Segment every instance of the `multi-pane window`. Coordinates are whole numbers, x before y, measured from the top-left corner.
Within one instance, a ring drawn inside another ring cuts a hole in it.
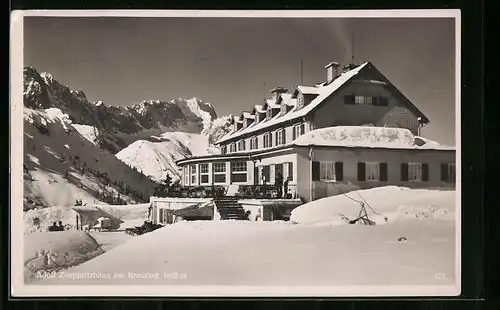
[[[238,151],[244,151],[245,149],[245,140],[240,140],[238,143]]]
[[[380,174],[379,176],[380,170],[379,163],[366,163],[366,180],[369,181],[379,181],[380,179]]]
[[[227,147],[228,146],[224,145],[222,146],[221,147],[221,154],[226,154],[227,152]]]
[[[234,142],[230,144],[230,151],[231,153],[236,152],[236,142],[235,144]]]
[[[293,130],[293,139],[295,139],[304,134],[305,128],[305,126],[302,122],[301,124],[298,124],[294,125]]]
[[[197,173],[197,169],[196,165],[190,165],[191,184],[192,185],[196,184],[197,183],[196,181]]]
[[[422,179],[422,164],[420,163],[409,163],[408,166],[408,180],[411,181],[421,181]]]
[[[304,96],[302,94],[298,94],[297,99],[297,108],[300,109],[304,106]]]
[[[270,133],[265,133],[264,136],[264,148],[272,147],[272,134]]]
[[[285,131],[284,129],[280,129],[276,131],[276,145],[282,145],[286,143],[285,138]]]
[[[258,138],[257,136],[250,138],[250,148],[251,150],[258,149]]]
[[[185,166],[184,169],[184,185],[189,185],[189,166]]]
[[[226,163],[214,163],[212,164],[213,168],[213,175],[214,183],[225,183],[226,181]]]
[[[243,161],[241,162],[232,162],[231,165],[231,178],[232,182],[246,182],[247,180],[247,162]]]
[[[365,97],[363,96],[355,96],[355,104],[360,105],[365,105]]]
[[[320,165],[320,180],[324,181],[335,180],[334,162],[321,162]]]
[[[208,184],[209,182],[209,173],[208,164],[201,164],[199,165],[200,175],[200,183],[203,184]]]

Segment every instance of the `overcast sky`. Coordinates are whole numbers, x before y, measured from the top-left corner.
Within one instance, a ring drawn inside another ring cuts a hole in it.
[[[135,18],[27,17],[24,24],[25,37],[24,64],[35,67],[39,72],[49,72],[61,83],[84,91],[90,100],[100,100],[109,105],[127,105],[144,100],[169,100],[180,97],[186,98],[197,97],[212,104],[219,116],[238,113],[262,102],[264,94],[264,81],[267,94],[274,86],[283,86],[291,89],[300,82],[300,62],[303,61],[303,84],[310,85],[326,79],[324,65],[335,60],[343,64],[349,62],[352,54],[352,34],[354,34],[354,55],[357,62],[370,61],[424,113],[431,119],[431,123],[422,131],[423,135],[454,146],[455,106],[455,32],[453,19],[306,19],[287,18],[281,19],[205,18]]]

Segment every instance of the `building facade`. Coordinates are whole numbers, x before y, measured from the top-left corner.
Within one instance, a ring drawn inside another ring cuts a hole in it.
[[[455,169],[455,150],[419,137],[420,131],[429,121],[388,79],[369,62],[358,66],[348,65],[341,70],[336,62],[326,66],[327,80],[314,86],[297,86],[291,92],[280,86],[271,91],[272,97],[233,118],[232,122],[233,130],[217,142],[221,154],[187,158],[177,162],[183,171],[182,185],[189,186],[274,184],[278,174],[289,180],[290,188],[293,195],[308,201],[336,194],[351,185],[363,188],[385,185],[402,185],[412,187],[454,187]],[[366,135],[376,140],[368,145],[361,138],[347,146],[334,141],[313,138],[320,133],[325,134],[329,134]],[[404,143],[397,139],[391,144],[377,144],[379,134],[386,138],[387,132],[368,128],[388,128],[399,129],[389,134],[403,135],[406,139]],[[335,129],[344,128],[342,132]]]

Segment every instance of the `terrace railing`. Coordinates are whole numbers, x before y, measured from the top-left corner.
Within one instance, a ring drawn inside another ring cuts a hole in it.
[[[279,197],[279,187],[272,184],[268,184],[264,185],[239,185],[238,192],[234,195],[241,199],[274,199],[285,198],[289,199],[298,198],[297,189],[297,185],[288,185],[287,192],[284,194],[284,188],[281,189],[281,197]],[[184,198],[221,198],[226,196],[227,194],[228,187],[219,185],[215,186],[185,186],[173,188],[170,190],[169,197]]]

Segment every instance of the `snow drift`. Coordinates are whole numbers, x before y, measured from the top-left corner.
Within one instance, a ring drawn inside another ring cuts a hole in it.
[[[367,212],[370,219],[378,224],[383,224],[400,220],[409,219],[454,219],[455,215],[456,201],[454,190],[435,190],[415,189],[393,186],[385,186],[364,190],[354,191],[330,197],[323,198],[300,206],[293,210],[291,216],[290,220],[302,224],[320,224],[337,225],[346,224],[346,219],[352,220],[358,217],[360,210],[360,202],[364,199]]]
[[[47,275],[47,273],[53,272],[73,266],[77,265],[94,257],[103,253],[98,243],[88,234],[81,231],[71,230],[66,231],[50,232],[37,232],[24,236],[24,279],[26,284],[40,279]]]
[[[48,279],[35,283],[40,285],[55,284],[102,285],[117,284],[140,285],[168,285],[173,286],[196,285],[306,285],[314,286],[329,285],[448,285],[454,283],[454,230],[453,221],[430,221],[397,222],[389,225],[372,226],[356,225],[328,226],[303,225],[286,222],[208,221],[180,222],[132,239],[89,261],[68,270],[72,273],[84,275],[88,273],[97,272],[111,276],[106,278],[56,279]],[[447,275],[438,284],[435,279],[437,272]],[[397,241],[399,236],[405,236],[408,240],[405,244]],[[114,273],[124,273],[124,278],[112,278]]]

